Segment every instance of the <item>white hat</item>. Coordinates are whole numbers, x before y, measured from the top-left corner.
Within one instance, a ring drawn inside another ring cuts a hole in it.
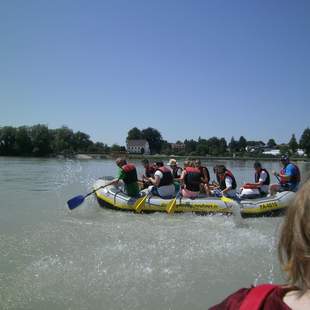
[[[169,166],[174,166],[178,164],[176,160],[177,159],[170,159],[168,163],[166,164]]]

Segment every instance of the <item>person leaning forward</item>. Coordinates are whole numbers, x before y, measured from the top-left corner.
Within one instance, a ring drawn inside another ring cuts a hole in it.
[[[142,176],[143,189],[148,188],[151,184],[148,178],[153,177],[156,170],[155,165],[150,165],[149,160],[147,159],[143,159],[142,162],[143,166],[145,170],[143,175]]]
[[[156,170],[153,178],[151,177],[147,179],[154,185],[149,187],[149,191],[153,194],[161,197],[167,199],[174,197],[175,193],[175,187],[173,183],[173,176],[171,170],[167,167],[165,167],[162,161],[158,161],[155,165],[156,166]]]
[[[124,190],[127,195],[131,197],[138,197],[139,195],[139,188],[138,183],[137,172],[136,168],[133,164],[127,163],[125,159],[123,158],[117,158],[115,162],[116,162],[116,164],[119,168],[117,175],[115,179],[108,183],[110,185],[118,185],[121,179],[124,183]]]

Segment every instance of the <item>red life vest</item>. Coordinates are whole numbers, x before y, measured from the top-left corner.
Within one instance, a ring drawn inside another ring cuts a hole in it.
[[[138,178],[137,177],[137,172],[135,166],[132,164],[127,164],[121,167],[123,168],[121,168],[125,173],[125,178],[123,180],[125,184],[129,184],[132,183],[137,182]]]
[[[247,296],[245,298],[240,306],[239,310],[259,310],[268,296],[272,291],[278,287],[277,285],[267,284],[262,284],[251,289]]]
[[[200,183],[202,182],[201,179],[202,176],[199,168],[190,167],[186,167],[185,169],[186,173],[184,181],[187,189],[194,192],[199,192],[200,190]]]
[[[232,189],[236,189],[237,188],[237,184],[235,178],[232,173],[231,171],[227,170],[226,171],[224,175],[220,180],[220,189],[222,190],[226,189],[226,182],[225,184],[226,177],[230,177],[232,180]]]
[[[163,175],[158,186],[159,187],[167,185],[173,184],[173,177],[172,173],[170,169],[164,166],[163,167],[159,167],[157,170],[161,171]]]
[[[280,183],[283,185],[290,183],[288,182],[299,183],[301,178],[300,175],[300,171],[298,166],[292,163],[289,163],[295,167],[295,169],[296,173],[292,176],[291,177],[289,181],[284,177],[282,176],[281,175],[285,175],[285,167],[281,169],[280,173]]]

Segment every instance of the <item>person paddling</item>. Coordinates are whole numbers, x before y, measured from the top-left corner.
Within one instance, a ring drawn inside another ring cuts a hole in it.
[[[116,178],[114,179],[106,185],[118,185],[121,179],[123,181],[124,185],[124,191],[128,196],[133,197],[139,197],[139,188],[138,183],[137,172],[136,168],[133,164],[127,163],[125,159],[123,158],[117,158],[115,162],[116,162],[116,164],[119,168]]]

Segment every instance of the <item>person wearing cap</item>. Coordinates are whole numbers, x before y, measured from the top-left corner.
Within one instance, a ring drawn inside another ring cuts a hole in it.
[[[245,183],[241,188],[241,192],[240,197],[243,198],[255,198],[267,196],[269,188],[270,180],[270,176],[268,172],[265,168],[263,168],[260,162],[255,162],[253,166],[255,170],[254,181],[254,183]]]
[[[155,163],[156,170],[153,177],[148,178],[148,180],[154,185],[149,187],[149,191],[154,195],[160,196],[161,198],[168,199],[173,198],[175,194],[175,187],[173,181],[173,176],[171,171],[168,167],[164,166],[163,161],[159,161]]]
[[[143,189],[148,188],[151,184],[148,179],[148,178],[153,177],[156,170],[155,166],[150,164],[148,159],[143,159],[142,162],[142,164],[145,170],[143,175],[142,176]]]
[[[138,183],[137,172],[136,168],[133,164],[127,163],[125,159],[123,158],[117,158],[115,162],[116,162],[116,164],[119,168],[116,178],[109,182],[110,185],[118,185],[120,180],[122,180],[124,184],[124,191],[128,196],[133,197],[138,197],[139,195],[139,188]]]
[[[297,165],[291,163],[289,158],[287,155],[283,155],[280,160],[283,167],[280,171],[280,173],[273,171],[272,172],[277,178],[279,182],[279,184],[271,184],[270,187],[270,194],[273,195],[277,192],[287,191],[291,191],[295,192],[298,190],[298,186],[300,182],[300,171]]]
[[[177,159],[170,159],[168,163],[166,164],[171,168],[174,179],[179,180],[181,176],[182,172],[182,168],[178,166],[178,164],[176,160]]]

